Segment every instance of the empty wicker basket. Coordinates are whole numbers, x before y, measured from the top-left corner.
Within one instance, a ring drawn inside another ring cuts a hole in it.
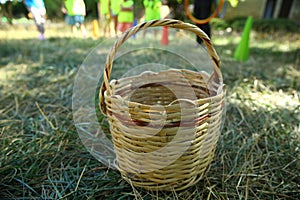
[[[213,159],[222,121],[222,114],[224,110],[225,87],[220,69],[220,60],[213,47],[210,40],[205,33],[194,25],[175,20],[166,19],[147,22],[136,26],[124,33],[115,43],[107,58],[104,74],[104,78],[100,92],[100,107],[102,111],[108,118],[116,156],[116,166],[124,178],[134,186],[142,187],[149,190],[182,190],[198,182],[204,175]],[[157,26],[165,26],[190,31],[202,38],[209,54],[214,67],[214,72],[210,75],[204,72],[199,72],[183,69],[172,69],[159,72],[145,72],[139,75],[110,81],[110,74],[112,69],[114,57],[119,47],[131,36],[141,30]]]

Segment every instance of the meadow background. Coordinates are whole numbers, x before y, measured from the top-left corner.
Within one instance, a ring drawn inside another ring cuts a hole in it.
[[[0,31],[0,188],[0,199],[186,199],[300,199],[300,103],[299,99],[300,85],[300,40],[299,27],[290,21],[272,20],[268,21],[262,20],[254,21],[250,42],[250,59],[244,63],[233,60],[233,55],[241,35],[244,19],[237,19],[229,22],[213,20],[213,42],[222,62],[222,70],[227,89],[227,111],[224,126],[218,143],[215,157],[210,170],[201,182],[183,191],[167,192],[147,191],[133,187],[123,180],[118,172],[107,168],[94,158],[84,147],[74,125],[72,113],[72,96],[74,80],[79,67],[90,51],[105,39],[101,37],[97,39],[91,37],[83,38],[79,35],[72,35],[70,29],[62,22],[46,23],[47,41],[37,41],[37,32],[32,22],[21,22],[10,26],[2,23]],[[91,34],[91,22],[87,20],[87,27]],[[113,69],[117,72],[122,70],[122,65]],[[139,61],[131,59],[132,65]],[[181,42],[178,46],[179,52],[182,47]]]

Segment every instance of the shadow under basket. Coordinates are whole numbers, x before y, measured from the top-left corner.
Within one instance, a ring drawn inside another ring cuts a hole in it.
[[[120,37],[113,47],[108,57],[104,72],[104,79],[100,93],[100,108],[108,119],[116,156],[115,166],[130,184],[150,190],[181,190],[193,185],[199,181],[207,171],[213,159],[223,119],[225,95],[225,87],[220,69],[220,61],[207,35],[196,26],[176,20],[165,19],[152,21],[140,24],[130,29]],[[203,39],[214,66],[214,72],[210,75],[205,72],[197,72],[185,69],[172,69],[159,72],[153,72],[147,71],[135,76],[109,81],[114,55],[121,44],[132,35],[139,31],[154,26],[165,26],[187,30],[193,32]]]

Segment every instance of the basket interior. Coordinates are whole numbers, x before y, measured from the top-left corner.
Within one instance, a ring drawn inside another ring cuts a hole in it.
[[[201,99],[209,97],[211,93],[208,87],[207,82],[209,78],[208,74],[204,73],[187,70],[166,70],[168,71],[156,72],[146,72],[138,76],[131,77],[120,79],[116,82],[112,88],[115,95],[119,95],[125,100],[132,102],[148,105],[161,105],[165,106],[170,104],[174,101],[178,99],[185,99],[192,100]]]

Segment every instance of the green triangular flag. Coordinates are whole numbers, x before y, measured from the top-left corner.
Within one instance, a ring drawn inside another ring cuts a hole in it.
[[[234,54],[234,59],[238,61],[244,61],[248,60],[249,56],[249,43],[250,33],[252,25],[253,20],[251,16],[250,15],[247,19],[245,26],[243,31],[241,40]]]

